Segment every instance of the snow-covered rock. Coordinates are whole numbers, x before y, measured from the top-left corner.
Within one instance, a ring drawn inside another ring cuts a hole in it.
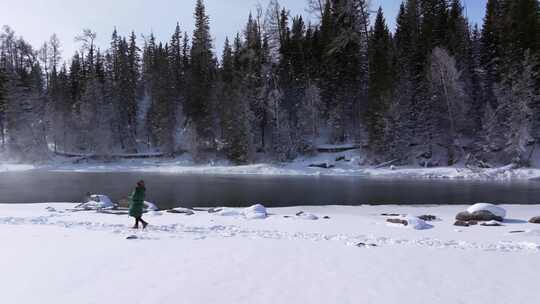
[[[534,217],[529,220],[529,223],[536,224],[540,224],[540,216],[536,217]]]
[[[495,215],[489,211],[485,210],[479,210],[481,211],[476,211],[472,213],[467,212],[469,211],[464,211],[457,214],[455,218],[459,221],[469,222],[470,225],[471,223],[472,222],[483,222],[495,220],[500,222],[504,221],[504,218]]]
[[[78,208],[81,208],[87,210],[109,209],[112,209],[116,207],[116,206],[108,196],[104,195],[97,194],[93,194],[89,196],[89,201],[79,205]]]
[[[195,213],[194,211],[189,209],[183,208],[179,207],[181,208],[174,208],[166,211],[167,213],[178,214],[183,214],[189,216],[194,215]]]
[[[242,215],[248,219],[264,219],[268,216],[266,208],[261,204],[257,204],[244,209],[243,208]]]
[[[506,210],[503,208],[492,204],[486,203],[480,203],[473,205],[468,208],[467,211],[468,212],[472,214],[473,213],[481,211],[487,211],[491,212],[494,216],[500,217],[504,219],[506,216]]]
[[[243,217],[247,219],[263,219],[267,218],[268,214],[266,209],[262,204],[257,204],[244,209],[232,208],[221,208],[213,213],[220,216],[231,217]]]
[[[319,218],[319,217],[313,214],[309,213],[302,212],[302,213],[297,214],[297,218],[305,220],[318,220]]]
[[[413,216],[407,215],[409,216],[404,216],[397,219],[390,219],[386,221],[391,225],[394,226],[398,225],[417,230],[424,230],[433,228],[433,225],[428,224],[427,222],[415,216]]]
[[[410,227],[417,230],[423,230],[432,228],[433,226],[427,223],[423,220],[417,217],[413,216],[407,216],[405,218],[408,223],[408,227]]]
[[[147,210],[152,211],[159,211],[159,208],[153,203],[146,201],[144,203],[146,207]]]

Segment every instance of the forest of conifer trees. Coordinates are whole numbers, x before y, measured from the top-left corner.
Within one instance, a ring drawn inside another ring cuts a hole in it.
[[[540,54],[540,7],[537,0],[488,0],[483,25],[470,24],[460,0],[405,0],[399,9],[395,30],[389,29],[382,9],[373,11],[366,0],[332,0],[308,1],[313,17],[293,16],[275,0],[266,8],[251,13],[242,32],[231,35],[223,47],[213,45],[209,20],[203,0],[197,0],[194,33],[186,33],[177,25],[168,41],[157,41],[154,35],[121,34],[114,30],[108,47],[104,50],[96,45],[96,33],[88,29],[77,36],[81,51],[62,59],[60,40],[54,35],[37,50],[6,25],[0,35],[0,150],[10,157],[30,161],[44,160],[55,153],[91,153],[105,157],[112,154],[158,152],[172,156],[190,152],[196,160],[204,162],[208,154],[219,154],[237,164],[251,163],[263,156],[280,161],[290,161],[300,156],[316,154],[319,144],[349,144],[359,146],[370,163],[388,162],[428,166],[443,166],[464,163],[476,166],[515,163],[527,166],[540,137],[540,77],[538,73]]]

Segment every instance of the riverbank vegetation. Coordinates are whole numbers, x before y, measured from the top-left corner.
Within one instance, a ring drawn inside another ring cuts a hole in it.
[[[476,166],[515,163],[528,166],[534,157],[534,148],[540,136],[540,115],[538,63],[540,44],[540,9],[537,0],[489,0],[483,25],[469,24],[460,0],[406,0],[402,3],[394,30],[389,30],[382,9],[376,12],[363,0],[309,1],[311,17],[293,16],[275,0],[251,13],[242,32],[231,35],[223,47],[213,45],[209,20],[203,1],[198,0],[194,16],[196,27],[193,33],[185,33],[177,24],[169,41],[157,41],[153,35],[121,34],[114,29],[109,47],[101,48],[95,44],[96,33],[86,28],[78,38],[81,50],[62,59],[60,40],[54,35],[37,50],[6,26],[0,36],[0,145],[7,156],[27,161],[47,159],[53,152],[107,155],[150,153],[169,155],[188,152],[199,162],[206,162],[208,154],[219,154],[237,164],[253,163],[259,154],[282,162],[317,153],[317,146],[347,144],[360,147],[368,162],[430,166],[465,164]]]

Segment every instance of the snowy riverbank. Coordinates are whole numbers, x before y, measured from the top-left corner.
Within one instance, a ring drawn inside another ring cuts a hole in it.
[[[119,159],[110,162],[62,157],[56,157],[43,164],[28,164],[12,163],[0,160],[0,172],[32,171],[77,172],[135,172],[177,174],[241,175],[290,176],[359,176],[377,178],[390,178],[476,180],[494,180],[498,181],[525,180],[540,178],[540,168],[530,168],[512,169],[508,166],[488,169],[470,169],[462,166],[448,167],[425,168],[408,166],[390,166],[382,168],[360,165],[363,161],[359,150],[350,150],[345,152],[327,153],[321,153],[312,157],[301,157],[292,162],[279,163],[261,160],[255,164],[236,166],[224,160],[210,160],[205,164],[196,164],[188,154],[173,159],[167,158]],[[321,169],[320,165],[327,167]]]
[[[57,158],[47,164],[35,165],[0,162],[0,172],[9,172],[37,170],[63,172],[144,172],[174,174],[201,174],[224,175],[256,175],[279,176],[360,176],[381,178],[448,179],[479,180],[526,180],[540,178],[540,169],[534,168],[511,169],[504,167],[489,169],[472,169],[461,167],[446,167],[430,168],[408,167],[377,168],[358,165],[358,160],[352,152],[342,155],[346,160],[335,161],[340,155],[331,153],[323,154],[316,157],[301,159],[291,163],[263,163],[240,166],[234,166],[224,161],[217,161],[202,165],[196,164],[189,158],[165,159],[119,160],[112,162],[100,162],[94,161],[75,163],[71,159],[63,158]],[[309,167],[314,164],[328,164],[331,168]]]
[[[532,303],[536,302],[537,276],[540,270],[540,225],[529,224],[524,221],[540,213],[540,206],[505,206],[509,218],[502,227],[455,227],[453,217],[466,206],[413,207],[399,206],[377,206],[343,207],[339,206],[268,209],[270,216],[265,219],[249,220],[236,212],[221,212],[226,216],[200,211],[191,216],[158,212],[145,216],[152,226],[145,232],[136,232],[128,228],[133,222],[125,215],[114,215],[91,212],[66,212],[74,205],[62,204],[38,204],[34,205],[0,205],[0,268],[4,274],[0,280],[3,301],[7,303],[193,303],[473,303]],[[440,218],[430,230],[416,230],[386,223],[381,213],[432,214]],[[300,210],[320,218],[308,216],[295,217]],[[126,237],[135,234],[139,239],[129,241]],[[358,246],[359,242],[376,246]]]

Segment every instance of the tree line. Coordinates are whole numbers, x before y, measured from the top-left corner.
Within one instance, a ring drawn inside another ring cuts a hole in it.
[[[172,156],[187,151],[202,162],[210,155],[220,154],[237,164],[254,162],[262,156],[284,161],[317,153],[318,144],[356,144],[370,163],[388,162],[436,166],[464,163],[479,165],[490,163],[528,163],[540,136],[539,68],[540,30],[540,8],[537,0],[488,0],[483,25],[470,25],[460,0],[406,0],[401,4],[394,31],[389,30],[382,8],[373,13],[366,0],[309,0],[312,22],[299,15],[293,16],[275,0],[265,9],[259,8],[250,15],[243,31],[227,39],[220,55],[215,52],[205,5],[202,0],[197,0],[195,11],[195,29],[191,35],[176,27],[168,41],[160,42],[152,34],[145,36],[143,46],[135,33],[123,37],[114,29],[109,47],[104,50],[95,45],[96,33],[85,29],[77,39],[82,47],[66,63],[62,63],[60,42],[55,34],[37,51],[6,26],[0,36],[0,145],[10,156],[33,160],[47,158],[52,151],[91,153],[104,156],[116,153],[138,153],[156,151]]]

